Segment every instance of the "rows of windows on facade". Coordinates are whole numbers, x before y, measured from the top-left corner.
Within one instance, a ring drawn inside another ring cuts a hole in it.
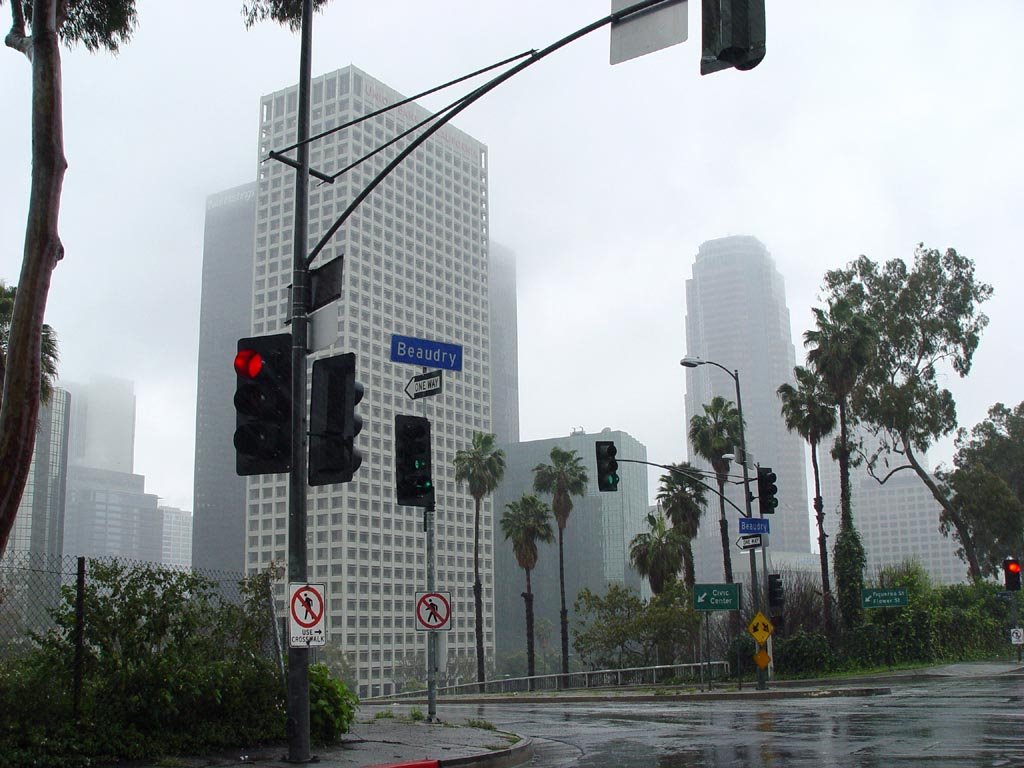
[[[111,558],[181,567],[191,566],[192,520],[191,512],[161,504],[159,494],[145,492],[145,477],[134,473],[136,402],[133,382],[98,375],[85,383],[58,382],[48,403],[41,407],[35,447],[28,479],[5,555],[9,559]]]

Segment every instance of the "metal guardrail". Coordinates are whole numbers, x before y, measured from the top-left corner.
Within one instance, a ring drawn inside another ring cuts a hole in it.
[[[712,681],[722,679],[730,674],[729,661],[713,661],[705,664],[696,663],[617,669],[594,670],[528,677],[492,679],[482,683],[472,682],[438,688],[438,694],[446,696],[477,695],[481,693],[490,694],[601,689],[653,685],[701,684],[709,674]],[[394,694],[363,698],[364,702],[426,697],[428,689],[418,689]]]

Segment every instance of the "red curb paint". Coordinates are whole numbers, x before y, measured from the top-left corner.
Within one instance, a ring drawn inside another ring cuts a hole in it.
[[[425,760],[385,764],[377,764],[366,768],[439,768],[440,764],[436,758],[431,760]]]

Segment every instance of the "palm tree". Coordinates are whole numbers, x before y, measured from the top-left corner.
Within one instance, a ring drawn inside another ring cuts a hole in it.
[[[556,446],[550,452],[551,465],[539,464],[534,469],[534,490],[539,493],[552,494],[551,507],[558,525],[559,571],[561,607],[560,616],[562,663],[562,674],[568,674],[568,614],[565,595],[564,550],[564,532],[572,507],[572,496],[581,496],[585,494],[588,476],[575,450],[566,451]]]
[[[805,331],[804,343],[808,350],[807,359],[838,408],[840,435],[834,449],[840,471],[841,509],[840,529],[836,542],[836,572],[840,609],[845,627],[851,630],[859,621],[861,610],[861,589],[863,585],[863,570],[866,560],[862,543],[853,523],[849,470],[852,450],[848,432],[849,422],[848,409],[850,397],[863,371],[872,358],[875,345],[875,332],[867,317],[857,312],[845,299],[835,299],[826,311],[820,308],[813,308],[817,329]]]
[[[51,327],[45,323],[42,327],[41,342],[40,402],[45,405],[49,402],[57,372],[57,365],[59,358],[56,335]],[[6,362],[16,289],[16,286],[8,286],[0,279],[0,399],[1,399],[6,370]]]
[[[719,489],[720,529],[725,579],[730,584],[734,582],[732,569],[728,525],[725,510],[725,486],[731,461],[722,457],[726,454],[733,453],[734,447],[739,444],[738,434],[741,427],[738,410],[732,402],[720,396],[714,396],[709,404],[703,404],[704,415],[693,415],[689,428],[689,439],[695,453],[709,462],[715,474]]]
[[[683,548],[686,538],[680,529],[668,526],[664,512],[659,508],[657,515],[648,514],[647,519],[650,530],[638,534],[631,540],[629,552],[630,560],[640,576],[648,578],[652,592],[656,595],[660,595],[666,585],[677,576],[683,564]]]
[[[504,474],[505,466],[505,453],[495,447],[496,438],[494,434],[476,432],[473,436],[471,449],[458,451],[455,458],[456,482],[465,482],[475,502],[474,533],[474,599],[477,666],[477,678],[482,687],[485,680],[485,664],[483,634],[483,612],[482,589],[480,574],[480,527],[482,500],[496,489]]]
[[[788,430],[797,432],[810,446],[815,489],[814,504],[817,523],[823,599],[823,617],[826,635],[832,637],[831,594],[828,561],[827,538],[824,528],[824,507],[821,495],[820,478],[817,449],[821,441],[836,429],[836,406],[828,392],[824,388],[822,380],[809,368],[798,366],[793,369],[797,387],[785,382],[776,391],[782,402],[781,412]]]
[[[526,573],[526,591],[522,594],[525,604],[528,675],[530,679],[530,690],[533,690],[535,671],[534,620],[531,572],[538,562],[538,542],[548,543],[553,541],[554,535],[550,520],[550,508],[535,495],[524,495],[520,501],[509,503],[500,520],[501,529],[506,539],[511,541],[517,562]]]
[[[692,591],[695,580],[692,541],[697,535],[700,521],[706,502],[706,492],[704,487],[696,481],[696,471],[687,461],[682,463],[669,465],[670,471],[659,478],[659,488],[657,499],[662,505],[674,529],[679,530],[683,538],[682,548],[684,583]]]

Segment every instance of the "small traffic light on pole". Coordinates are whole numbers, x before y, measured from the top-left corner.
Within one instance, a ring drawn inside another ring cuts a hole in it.
[[[702,0],[702,54],[699,71],[704,75],[730,68],[741,70],[751,70],[763,60],[766,50],[765,15],[765,0]]]
[[[761,515],[770,514],[774,514],[778,505],[778,501],[777,497],[778,489],[776,484],[777,476],[770,467],[759,467],[757,471],[757,481],[759,510]]]
[[[620,478],[618,474],[618,463],[616,459],[617,451],[613,441],[596,441],[596,453],[598,484],[599,491],[617,491]]]
[[[428,507],[434,503],[434,487],[432,481],[431,456],[430,423],[426,417],[403,415],[395,415],[395,459],[397,503],[403,506]]]
[[[1004,577],[1004,587],[1006,591],[1021,591],[1021,563],[1019,559],[1011,556],[1004,559],[1003,563]]]
[[[362,428],[362,419],[356,412],[356,407],[363,397],[363,385],[356,380],[356,358],[353,353],[313,361],[309,429],[308,484],[314,486],[350,482],[362,463],[362,455],[355,445],[355,439]]]
[[[773,610],[779,609],[783,606],[785,601],[783,580],[781,574],[769,574],[768,579],[768,602],[769,608]]]
[[[291,467],[292,438],[291,429],[291,334],[283,334],[239,339],[234,364],[237,379],[234,400],[236,412],[236,430],[232,439],[236,450],[236,473],[241,476],[288,472]]]

